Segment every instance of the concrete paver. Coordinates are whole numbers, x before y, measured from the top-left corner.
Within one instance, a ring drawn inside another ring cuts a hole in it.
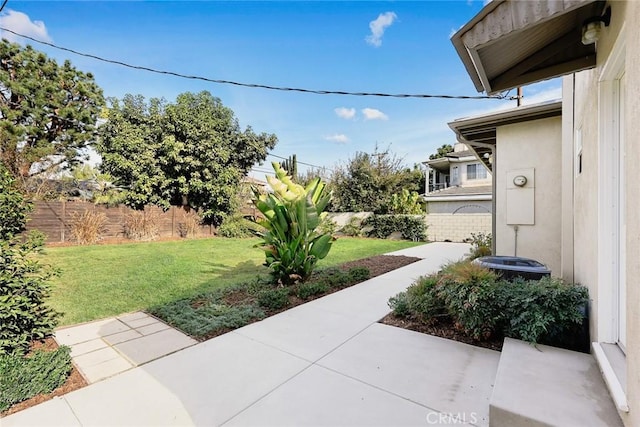
[[[314,365],[277,389],[223,425],[226,426],[325,426],[427,426],[428,409],[402,398],[330,370]]]
[[[152,376],[181,400],[196,425],[219,425],[243,410],[308,367],[310,363],[300,358],[232,332],[168,356],[143,366],[144,371]],[[131,399],[137,399],[132,394]]]
[[[76,362],[75,362],[87,382],[91,384],[110,377],[128,370],[134,367],[131,363],[122,357],[106,360],[98,364],[86,366],[87,365],[80,365]]]
[[[191,418],[180,399],[170,390],[143,369],[133,369],[113,377],[108,380],[98,382],[90,386],[71,393],[64,397],[82,425],[126,426],[193,425]]]
[[[198,342],[174,329],[154,317],[142,312],[135,312],[109,319],[101,320],[56,330],[55,337],[59,344],[68,345],[75,364],[88,382],[93,383],[110,377],[142,364],[195,344]]]
[[[376,323],[329,355],[319,361],[318,364],[440,412],[449,414],[460,414],[468,419],[474,419],[476,425],[488,426],[489,404],[500,356],[499,352]]]
[[[56,398],[47,401],[23,411],[18,412],[10,416],[0,419],[0,426],[5,427],[45,426],[56,426],[73,427],[82,425],[75,416],[70,406],[64,398]]]
[[[71,356],[74,357],[81,355],[98,350],[103,348],[108,347],[108,343],[107,343],[102,340],[96,340],[93,340],[75,345],[71,347]]]
[[[172,328],[165,329],[155,333],[142,336],[139,338],[117,344],[113,347],[116,349],[136,366],[143,364],[176,351],[190,346],[196,343],[196,341],[182,333]]]
[[[328,353],[371,324],[371,320],[340,314],[319,309],[313,305],[305,304],[286,311],[257,323],[235,330],[236,333],[274,347],[309,361],[314,361]]]
[[[60,344],[71,346],[96,339],[100,339],[101,337],[125,331],[129,329],[127,326],[115,319],[107,319],[94,322],[58,329],[55,334],[56,341]]]
[[[129,329],[128,330],[111,335],[106,336],[102,337],[102,341],[110,345],[114,345],[137,338],[143,337],[143,334],[135,330]]]

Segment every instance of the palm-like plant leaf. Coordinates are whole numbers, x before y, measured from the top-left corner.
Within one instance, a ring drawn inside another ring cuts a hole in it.
[[[306,188],[296,184],[278,163],[273,162],[275,177],[266,177],[273,191],[269,194],[260,194],[254,189],[255,198],[254,204],[264,217],[256,221],[267,230],[259,234],[263,241],[260,245],[265,252],[266,260],[265,264],[271,268],[272,272],[279,282],[287,284],[308,278],[318,260],[327,256],[331,246],[332,238],[331,234],[319,234],[316,230],[325,215],[324,211],[331,198],[331,194],[327,191],[326,186],[319,178],[312,181]]]

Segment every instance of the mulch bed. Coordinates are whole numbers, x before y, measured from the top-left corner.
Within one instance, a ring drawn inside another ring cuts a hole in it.
[[[378,276],[421,260],[420,258],[404,256],[386,255],[380,255],[348,262],[340,265],[339,268],[346,272],[355,267],[366,267],[370,273],[370,278]],[[276,310],[268,309],[264,309],[265,314],[265,318],[272,316],[300,305],[344,289],[349,286],[339,288],[332,288],[327,292],[320,295],[312,296],[306,299],[302,299],[294,295],[289,295],[288,304],[286,307]],[[225,304],[234,305],[232,304],[252,303],[255,297],[243,290],[238,290],[225,295],[224,300]],[[222,328],[201,336],[194,336],[193,338],[199,341],[205,341],[224,334],[233,330],[232,328]],[[196,300],[192,304],[194,308],[207,302]],[[247,324],[254,323],[262,319],[256,319]]]
[[[402,328],[460,342],[501,352],[503,344],[503,338],[499,337],[493,337],[484,341],[478,341],[468,336],[456,328],[450,318],[445,317],[437,321],[433,324],[429,325],[416,319],[404,318],[397,317],[392,312],[378,322],[388,325]]]

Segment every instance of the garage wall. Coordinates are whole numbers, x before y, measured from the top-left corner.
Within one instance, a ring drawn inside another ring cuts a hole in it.
[[[461,213],[457,214],[443,213],[445,214],[429,213],[425,220],[428,226],[427,231],[429,241],[443,241],[462,242],[471,237],[471,233],[478,233],[480,232],[490,234],[492,230],[492,215],[488,213],[465,214]]]

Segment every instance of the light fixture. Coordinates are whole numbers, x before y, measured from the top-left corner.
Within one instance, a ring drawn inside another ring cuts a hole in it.
[[[584,21],[582,28],[582,42],[584,45],[588,45],[596,43],[599,39],[602,31],[604,27],[608,26],[610,22],[611,13],[611,9],[612,8],[608,7],[605,12],[602,16],[590,18]]]

